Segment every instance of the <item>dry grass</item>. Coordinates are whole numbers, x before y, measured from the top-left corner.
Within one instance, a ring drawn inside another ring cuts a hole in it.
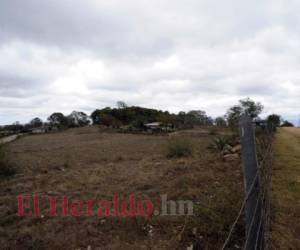
[[[186,157],[191,156],[193,152],[193,146],[191,142],[188,138],[184,138],[178,137],[180,138],[172,138],[168,141],[167,145],[167,149],[166,156],[170,158],[175,157],[175,158]]]
[[[0,145],[0,179],[7,178],[9,178],[16,174],[14,173],[16,172],[13,166],[9,163],[7,159],[5,147],[2,145]]]
[[[0,244],[2,248],[21,249],[86,249],[89,245],[94,249],[129,249],[185,249],[192,241],[206,249],[219,249],[239,208],[243,197],[243,181],[240,162],[232,163],[223,162],[206,148],[213,137],[202,129],[175,133],[172,137],[188,137],[193,146],[193,155],[181,159],[165,158],[165,146],[169,138],[165,136],[137,135],[101,132],[95,127],[72,129],[60,133],[29,136],[9,144],[8,150],[11,161],[16,165],[18,174],[12,179],[1,182],[0,193]],[[81,217],[77,218],[67,217],[52,218],[47,215],[48,203],[44,203],[49,196],[68,196],[71,200],[110,199],[117,193],[125,197],[134,194],[138,197],[148,197],[156,203],[161,194],[168,194],[168,199],[179,200],[194,200],[196,216],[188,217],[154,217],[150,219]],[[43,218],[17,218],[17,195],[39,193],[42,198],[42,209],[45,213]],[[240,245],[243,239],[243,222],[241,221],[232,243]],[[146,229],[150,225],[154,228],[151,238]]]
[[[275,141],[275,165],[273,177],[273,209],[272,232],[272,237],[273,249],[300,249],[300,169],[300,128],[281,128]]]

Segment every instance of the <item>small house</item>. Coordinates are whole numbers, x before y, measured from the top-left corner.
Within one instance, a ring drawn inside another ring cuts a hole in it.
[[[153,123],[148,123],[144,124],[145,127],[148,133],[149,132],[153,133],[156,132],[161,132],[162,130],[162,123],[160,122],[151,122]]]

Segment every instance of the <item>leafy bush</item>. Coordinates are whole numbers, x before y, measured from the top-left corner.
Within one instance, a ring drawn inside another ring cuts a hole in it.
[[[0,176],[1,178],[6,177],[10,177],[14,175],[16,171],[15,170],[7,161],[6,158],[4,147],[0,145]]]
[[[169,158],[175,157],[179,158],[180,157],[184,157],[192,155],[193,150],[192,147],[191,141],[185,138],[174,138],[170,140],[169,141],[167,145],[167,154],[166,152],[167,157],[171,157]]]

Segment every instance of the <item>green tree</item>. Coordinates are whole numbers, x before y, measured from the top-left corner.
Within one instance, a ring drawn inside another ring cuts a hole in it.
[[[201,110],[191,110],[193,111],[189,111],[187,115],[189,116],[193,125],[208,126],[212,125],[213,123],[213,121],[211,117],[207,116],[206,112]]]
[[[239,119],[243,112],[243,110],[241,106],[236,105],[232,107],[227,111],[226,116],[227,121],[228,125],[232,128],[237,127],[238,123],[239,123]]]
[[[282,123],[281,127],[294,127],[294,125],[290,122],[286,120]]]
[[[243,99],[239,100],[239,104],[232,107],[227,111],[226,115],[227,121],[229,126],[233,128],[237,128],[240,116],[243,114],[247,114],[251,116],[250,117],[254,119],[258,117],[261,113],[264,107],[263,106],[260,102],[256,102],[250,99],[251,98],[245,98],[247,99]]]
[[[40,127],[43,125],[43,121],[39,118],[37,117],[33,119],[30,121],[30,126],[35,128]]]
[[[227,125],[226,121],[224,117],[217,117],[215,120],[215,122],[216,126],[221,127],[226,127]]]
[[[248,98],[240,100],[239,101],[241,108],[242,106],[243,113],[245,113],[249,114],[252,118],[256,118],[260,115],[263,110],[264,106],[259,102],[256,102],[252,100],[248,97]]]
[[[281,118],[280,115],[274,114],[272,114],[268,116],[266,120],[267,120],[267,123],[274,126],[275,127],[279,127],[281,122]]]
[[[103,114],[100,116],[100,120],[99,124],[103,125],[108,127],[119,128],[121,124],[121,122],[113,116],[109,114]]]
[[[68,126],[68,121],[67,117],[65,117],[62,113],[56,112],[57,113],[53,113],[50,117],[49,115],[48,121],[49,121],[51,125],[55,125],[59,127],[64,127]]]
[[[68,122],[68,126],[71,127],[76,127],[85,126],[89,124],[90,123],[89,118],[84,112],[77,111],[73,111],[68,117],[67,115]]]

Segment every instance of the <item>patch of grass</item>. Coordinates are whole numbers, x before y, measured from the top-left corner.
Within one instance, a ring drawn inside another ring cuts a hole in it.
[[[3,146],[0,146],[0,178],[5,178],[12,177],[16,172],[14,168],[9,164],[6,158],[6,155],[5,150]]]
[[[218,187],[212,187],[208,188],[199,201],[194,203],[194,216],[189,226],[193,228],[195,227],[199,229],[199,234],[205,238],[209,235],[211,237],[215,237],[215,242],[212,244],[206,242],[206,249],[220,249],[226,238],[241,205],[243,198],[243,192],[236,192],[236,187],[222,186]],[[245,221],[241,218],[238,222],[231,239],[229,243],[228,249],[235,249],[235,246],[243,246],[244,241]],[[202,227],[199,227],[200,223]]]
[[[297,221],[300,210],[299,200],[300,194],[299,182],[300,178],[300,172],[299,168],[300,164],[300,160],[298,157],[300,154],[300,128],[299,130],[295,128],[291,130],[280,128],[275,136],[275,142],[274,146],[275,152],[275,156],[273,176],[272,184],[273,188],[272,195],[272,205],[273,209],[271,226],[272,228],[272,237],[271,235],[273,249],[300,249],[300,242],[299,237],[300,227]]]
[[[193,149],[192,144],[190,140],[186,138],[173,138],[169,140],[167,144],[167,149],[166,156],[169,158],[173,158],[186,157],[192,155],[193,151]]]

